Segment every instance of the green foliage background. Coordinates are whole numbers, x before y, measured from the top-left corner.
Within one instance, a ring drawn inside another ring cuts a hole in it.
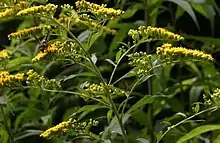
[[[187,116],[194,114],[196,110],[200,110],[198,104],[192,103],[203,103],[202,94],[208,93],[213,89],[220,86],[219,66],[218,59],[220,43],[219,14],[219,5],[213,0],[191,0],[187,1],[183,0],[141,0],[137,1],[129,0],[106,0],[102,1],[91,1],[99,4],[106,3],[109,7],[120,8],[126,11],[120,20],[110,22],[108,26],[118,30],[115,36],[100,36],[91,48],[89,53],[94,53],[99,59],[97,64],[105,78],[109,77],[113,68],[105,59],[115,60],[120,52],[118,43],[129,40],[126,35],[130,28],[135,28],[139,25],[148,25],[160,27],[165,27],[171,31],[181,34],[186,40],[181,43],[181,45],[211,53],[216,60],[214,63],[204,64],[196,64],[189,62],[183,65],[178,64],[164,68],[159,68],[153,72],[156,76],[151,78],[152,84],[152,91],[148,91],[149,82],[145,82],[135,90],[136,96],[128,101],[126,110],[139,101],[137,105],[131,113],[125,125],[128,132],[129,143],[136,142],[147,143],[147,139],[152,141],[152,135],[159,135],[159,131],[169,125],[177,124]],[[67,118],[81,107],[85,105],[92,105],[85,109],[85,114],[81,114],[80,119],[96,119],[97,117],[104,118],[109,117],[111,113],[106,110],[85,101],[78,97],[69,94],[55,93],[59,96],[47,95],[50,93],[37,89],[27,89],[19,92],[12,90],[6,92],[1,92],[2,95],[8,94],[10,100],[4,98],[0,95],[0,103],[7,107],[6,114],[8,118],[6,119],[15,134],[16,143],[36,143],[41,142],[62,143],[59,139],[49,140],[44,140],[38,136],[44,130],[51,126],[59,123]],[[11,71],[14,72],[31,67],[46,77],[53,78],[67,77],[64,86],[67,89],[74,89],[85,81],[93,79],[93,75],[88,72],[81,73],[84,69],[80,66],[51,61],[49,64],[44,65],[40,64],[32,64],[31,60],[37,44],[33,42],[24,46],[20,46],[18,50],[22,53],[10,62]],[[169,132],[161,142],[168,143],[174,143],[183,136],[195,128],[200,126],[196,134],[191,134],[189,143],[212,142],[220,143],[219,121],[220,117],[219,111],[202,114],[192,121],[181,125]],[[11,32],[31,24],[35,21],[31,20],[23,21],[18,19],[14,19],[9,21],[0,22],[0,44],[2,49],[5,47],[16,47],[15,41],[8,41],[7,36]],[[127,64],[127,59],[124,59],[116,73],[114,80],[125,74],[130,68]],[[160,42],[155,42],[147,45],[143,45],[137,50],[153,53],[158,45],[163,44]],[[5,143],[9,135],[4,129],[0,127],[0,142]],[[89,36],[88,31],[78,31],[77,34],[79,39],[83,41]],[[65,3],[74,4],[74,0],[51,0],[50,3],[59,4]],[[128,88],[133,79],[126,79],[117,86]],[[96,134],[104,130],[104,119],[99,126],[93,129]],[[115,130],[119,130],[116,123],[113,123],[109,126]],[[116,104],[122,102],[124,98],[115,100]],[[89,140],[78,140],[72,142],[89,142]],[[151,115],[148,108],[153,108],[153,112]],[[148,94],[162,95],[149,97]],[[114,142],[123,142],[120,138]],[[0,122],[4,119],[0,116]],[[159,93],[164,90],[166,93]],[[202,131],[207,131],[204,135]],[[140,139],[133,138],[138,136]],[[139,100],[143,98],[141,102]]]

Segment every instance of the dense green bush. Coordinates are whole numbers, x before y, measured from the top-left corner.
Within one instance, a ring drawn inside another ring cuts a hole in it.
[[[214,1],[200,2],[177,0],[168,0],[165,4],[162,0],[130,1],[123,0],[113,1],[107,1],[114,9],[104,4],[100,5],[83,0],[76,1],[73,6],[66,4],[55,5],[45,0],[15,0],[1,0],[0,5],[0,19],[3,25],[7,27],[7,22],[14,21],[21,24],[14,30],[8,27],[7,32],[10,45],[1,45],[5,48],[0,51],[0,88],[1,92],[0,101],[0,142],[4,143],[11,142],[21,143],[32,142],[49,142],[53,143],[82,142],[127,143],[138,142],[142,143],[155,142],[175,143],[190,142],[219,142],[219,112],[218,107],[220,103],[219,72],[216,66],[217,62],[213,55],[217,52],[216,48],[219,44],[219,40],[212,37],[191,36],[179,32],[177,23],[180,18],[187,14],[195,25],[195,29],[202,30],[197,18],[196,14],[205,17],[210,23],[211,35],[215,37],[215,18],[218,14],[218,8]],[[168,26],[159,20],[164,13],[170,14],[171,20]],[[140,20],[135,17],[141,12],[145,20]]]

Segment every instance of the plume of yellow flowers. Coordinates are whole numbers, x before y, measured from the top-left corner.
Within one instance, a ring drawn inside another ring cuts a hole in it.
[[[35,6],[33,6],[29,8],[25,9],[22,10],[17,13],[18,16],[44,16],[53,15],[55,13],[57,6],[58,5],[50,4],[46,4],[48,5],[43,6],[45,5]]]
[[[0,60],[7,59],[9,56],[9,51],[7,50],[3,50],[1,51],[0,52]]]
[[[201,60],[212,61],[214,60],[212,56],[209,54],[207,54],[201,51],[197,50],[188,49],[181,47],[174,47],[170,44],[165,44],[161,47],[158,47],[156,52],[158,56],[159,55],[162,59],[170,59],[182,57],[185,58],[191,58],[197,60]]]
[[[7,71],[3,71],[1,72],[0,73],[0,86],[8,86],[13,85],[14,82],[19,82],[23,80],[24,78],[24,74],[22,73],[18,73],[14,75],[12,75]]]
[[[32,62],[36,62],[42,59],[48,55],[48,54],[55,53],[58,51],[62,44],[60,41],[58,41],[54,42],[54,43],[49,45],[49,46],[45,48],[43,52],[40,51],[32,60]]]
[[[18,11],[19,11],[28,7],[28,3],[24,1],[22,1],[18,3],[13,6],[12,4],[11,8],[6,8],[6,10],[2,12],[0,12],[0,19],[8,18],[16,15]]]
[[[119,16],[124,12],[120,10],[116,10],[112,8],[106,8],[106,4],[105,6],[104,4],[100,5],[88,2],[85,0],[78,0],[76,3],[75,2],[76,6],[79,11],[90,12],[95,15],[99,17],[108,18],[113,19]]]
[[[51,26],[47,25],[39,25],[41,26],[37,26],[21,30],[18,31],[10,34],[8,36],[9,39],[16,38],[25,38],[34,36],[41,35],[46,31],[50,30],[51,28]]]
[[[138,30],[134,30],[134,29],[129,30],[128,35],[131,36],[134,41],[135,42],[142,39],[142,38],[147,39],[151,39],[155,40],[153,39],[164,40],[177,40],[177,41],[185,39],[183,37],[177,34],[175,34],[163,28],[159,28],[150,26],[140,26],[139,25]]]
[[[54,135],[66,133],[71,127],[72,129],[72,119],[68,120],[70,121],[66,121],[62,122],[59,124],[53,127],[48,129],[41,134],[40,137],[46,138],[50,138]]]

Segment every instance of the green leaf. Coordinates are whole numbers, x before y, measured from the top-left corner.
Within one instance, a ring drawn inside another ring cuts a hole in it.
[[[33,136],[39,135],[44,131],[40,130],[27,130],[23,132],[22,133],[17,135],[17,137],[15,137],[15,141],[17,141],[28,137]]]
[[[122,23],[124,24],[116,25],[115,25],[111,27],[115,27],[119,28],[119,29],[116,34],[112,42],[111,41],[112,45],[111,43],[109,50],[109,53],[111,53],[117,48],[119,44],[115,44],[121,42],[122,42],[125,37],[126,37],[128,32],[131,28],[135,28],[136,26],[134,24],[128,23]]]
[[[181,35],[186,39],[192,39],[205,43],[207,43],[212,44],[217,46],[215,47],[220,47],[220,38],[205,37],[200,36],[196,36],[184,34]]]
[[[90,77],[97,76],[90,72],[83,72],[85,73],[73,74],[68,76],[62,79],[64,81],[66,81],[74,78],[80,76]]]
[[[182,16],[185,12],[180,6],[178,6],[175,14],[175,18],[176,20]]]
[[[107,114],[107,118],[108,122],[110,122],[113,112],[112,110],[109,110]]]
[[[143,5],[139,3],[137,3],[133,5],[129,8],[128,7],[128,11],[127,9],[124,14],[123,13],[122,18],[129,18],[133,16],[139,9],[143,8]]]
[[[117,52],[116,57],[116,62],[117,64],[122,54],[122,50],[121,49]]]
[[[145,96],[141,99],[128,110],[127,113],[128,114],[132,112],[145,105],[145,104],[149,104],[153,102],[154,98],[151,96],[145,95],[147,96]]]
[[[6,130],[4,130],[0,128],[0,142],[3,143],[8,143],[9,136]]]
[[[147,139],[141,138],[137,138],[139,139],[135,139],[140,143],[150,143]]]
[[[110,59],[105,59],[105,61],[109,62],[111,64],[115,67],[117,65]]]
[[[189,2],[184,0],[166,0],[172,2],[178,5],[184,9],[191,17],[195,23],[198,29],[200,30],[200,27],[195,14]]]
[[[69,116],[72,117],[79,113],[84,112],[92,112],[98,109],[107,108],[106,106],[100,105],[86,105],[81,108],[76,112]]]
[[[187,141],[203,133],[208,132],[214,130],[218,130],[220,129],[220,125],[203,125],[205,126],[201,126],[194,129],[182,137],[176,142],[178,143],[182,143]]]

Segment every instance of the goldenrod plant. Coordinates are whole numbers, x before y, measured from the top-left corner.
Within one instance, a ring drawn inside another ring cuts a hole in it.
[[[20,28],[10,33],[7,37],[13,42],[12,46],[0,51],[0,89],[2,93],[0,97],[1,116],[0,120],[1,128],[5,129],[0,131],[0,139],[2,143],[10,142],[11,143],[24,142],[23,139],[34,135],[46,142],[58,142],[62,143],[79,141],[84,142],[111,143],[151,142],[152,143],[168,142],[164,138],[171,132],[184,123],[189,122],[193,122],[193,119],[201,115],[218,109],[219,104],[220,89],[216,88],[212,93],[204,93],[204,106],[198,104],[192,109],[196,112],[191,115],[180,114],[185,118],[172,126],[169,122],[172,119],[165,121],[168,125],[160,126],[160,129],[155,129],[154,118],[165,106],[166,102],[170,102],[172,95],[168,89],[163,88],[157,93],[148,92],[144,93],[138,93],[138,87],[152,78],[158,78],[154,71],[159,71],[178,64],[182,65],[191,63],[196,64],[211,63],[215,61],[211,54],[198,50],[193,47],[185,47],[182,43],[184,36],[172,32],[164,28],[143,25],[136,28],[130,29],[127,33],[127,41],[121,42],[114,59],[104,58],[92,51],[100,37],[108,35],[113,36],[117,33],[117,29],[110,25],[116,21],[120,21],[125,12],[123,10],[110,8],[104,4],[99,5],[85,0],[80,0],[76,1],[74,6],[67,4],[59,6],[42,0],[37,4],[31,1],[13,0],[1,1],[0,21],[17,18],[27,21],[33,21],[28,25],[24,25]],[[148,45],[156,41],[160,44],[155,48],[152,47],[152,52],[138,50],[144,44]],[[130,70],[124,70],[120,75],[117,71],[121,68],[121,64],[124,59]],[[140,131],[131,128],[136,125],[136,121],[140,121],[142,125],[146,127]],[[187,82],[179,82],[181,92],[186,88]],[[62,116],[58,121],[54,121],[54,117],[58,114],[58,110],[61,110]],[[59,104],[63,102],[70,103],[68,111]],[[110,67],[110,74],[103,74],[103,70],[106,66]],[[134,117],[145,111],[145,108],[152,109],[142,116]],[[19,49],[22,47],[33,52],[30,54]],[[10,115],[15,120],[15,124],[11,124]],[[74,100],[79,108],[75,108],[72,102]],[[16,63],[15,58],[19,58],[18,66],[15,66]],[[55,71],[52,66],[59,66]],[[53,74],[46,74],[51,69]],[[67,66],[75,66],[69,70]],[[158,103],[159,108],[153,107]],[[102,112],[95,114],[99,109]],[[53,75],[60,72],[59,76]],[[90,34],[85,37],[86,32]],[[21,107],[16,109],[20,103]],[[21,63],[25,61],[25,66]],[[80,80],[75,80],[75,78],[80,78]],[[103,61],[105,66],[99,66],[103,64]],[[126,80],[132,80],[127,83]],[[27,110],[25,106],[29,107]]]

